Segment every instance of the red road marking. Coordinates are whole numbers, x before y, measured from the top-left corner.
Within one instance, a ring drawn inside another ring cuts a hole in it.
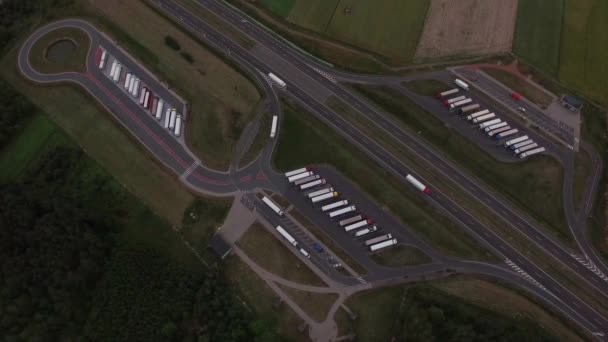
[[[88,71],[85,75],[90,79],[111,98],[132,118],[135,123],[136,123],[142,128],[167,152],[180,164],[186,169],[188,169],[190,165],[186,163],[155,134],[145,125],[130,111],[106,88]],[[213,180],[193,172],[194,177],[204,182],[216,185],[223,185],[221,186],[229,185],[230,183]]]
[[[102,50],[101,47],[98,47],[96,51],[96,66],[99,66],[101,59],[102,54]]]
[[[241,183],[242,182],[248,182],[253,178],[249,175],[247,175],[240,178]]]
[[[259,180],[264,180],[266,179],[265,175],[262,170],[260,170],[257,175],[256,178]]]

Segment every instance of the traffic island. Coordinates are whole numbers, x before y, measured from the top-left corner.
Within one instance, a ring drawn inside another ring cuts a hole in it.
[[[86,60],[90,46],[90,38],[85,32],[77,28],[65,27],[50,31],[43,36],[34,43],[30,52],[29,61],[32,67],[37,71],[44,74],[54,74],[66,72],[86,72]]]

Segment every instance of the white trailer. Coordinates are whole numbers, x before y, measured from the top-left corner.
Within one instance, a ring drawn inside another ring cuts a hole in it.
[[[484,123],[479,124],[479,129],[483,129],[490,126],[497,124],[501,122],[501,119],[498,118],[487,121],[483,122]]]
[[[457,102],[466,99],[466,96],[462,95],[460,96],[455,97],[448,99],[447,99],[442,103],[447,106],[455,102]]]
[[[519,154],[535,148],[539,146],[538,145],[537,143],[533,143],[528,145],[527,145],[520,148],[514,150],[515,155],[516,154]]]
[[[367,228],[365,228],[360,230],[355,233],[355,237],[360,237],[375,231],[377,231],[377,226],[375,225]]]
[[[510,146],[510,148],[514,150],[533,143],[534,141],[532,139],[528,139],[517,143]]]
[[[339,225],[342,226],[344,226],[361,220],[365,218],[364,217],[363,215],[356,215],[356,216],[346,219],[339,221]]]
[[[284,175],[288,178],[295,175],[308,171],[311,171],[311,168],[309,167],[305,167],[303,168],[302,168],[290,171],[285,173]]]
[[[338,208],[342,206],[348,205],[348,200],[340,200],[342,201],[333,202],[333,203],[322,206],[321,209],[323,212]]]
[[[376,244],[370,246],[370,251],[375,251],[397,244],[397,240],[395,239],[390,239],[392,240],[387,240],[383,242]]]
[[[299,249],[299,250],[301,254],[302,254],[307,258],[309,259],[310,258],[310,254],[305,250],[302,248]]]
[[[265,195],[262,199],[262,201],[270,207],[277,215],[282,216],[283,216],[283,212],[280,207],[267,197]]]
[[[463,81],[459,79],[455,79],[455,81],[454,81],[456,85],[466,91],[470,90],[469,89],[469,85]]]
[[[520,158],[522,158],[522,159],[536,154],[544,152],[546,149],[543,147],[538,147],[540,148],[533,149],[520,154]]]
[[[437,99],[443,98],[443,97],[451,95],[456,93],[460,91],[459,90],[458,88],[455,88],[448,90],[438,93],[436,96]]]
[[[352,224],[348,225],[344,227],[345,231],[345,232],[349,232],[359,228],[362,228],[373,223],[372,220],[366,219],[368,220],[362,220]]]
[[[127,73],[123,87],[126,89],[128,89],[129,86],[131,81],[132,75],[130,72],[128,73]]]
[[[427,194],[431,193],[430,192],[430,190],[423,184],[414,177],[412,175],[408,174],[406,177],[406,180],[413,185],[418,189],[424,193]]]
[[[484,130],[486,133],[491,131],[497,129],[504,127],[508,125],[507,122],[500,122],[500,123],[486,127]]]
[[[479,111],[471,114],[466,117],[467,120],[470,121],[473,119],[486,114],[490,113],[488,109],[484,109],[484,110]]]
[[[139,95],[140,89],[140,80],[136,78],[134,86],[134,91],[133,96],[136,97]]]
[[[274,74],[272,73],[267,74],[272,81],[273,82],[279,86],[279,87],[284,88],[286,87],[286,83],[281,79]]]
[[[492,130],[487,133],[489,137],[490,136],[493,136],[499,133],[505,132],[511,129],[511,126],[507,125],[506,126],[496,129]]]
[[[455,102],[449,105],[450,110],[453,110],[461,106],[471,103],[473,100],[469,98],[463,100]]]
[[[105,66],[107,58],[107,51],[105,50],[103,50],[102,53],[98,67],[99,69],[103,69]]]
[[[136,78],[134,75],[132,75],[128,86],[128,91],[132,96],[134,92],[134,90]]]
[[[356,206],[348,206],[350,207],[343,208],[329,213],[329,217],[332,218],[334,218],[347,213],[352,212],[356,210]]]
[[[473,104],[465,106],[460,109],[461,114],[464,114],[470,111],[480,108],[480,105],[478,104]]]
[[[300,190],[306,190],[317,186],[326,184],[326,180],[324,179],[320,179],[300,185]]]
[[[279,225],[279,226],[276,227],[276,230],[292,245],[296,247],[298,246],[297,242],[295,240],[284,228]]]
[[[277,130],[278,116],[274,115],[272,119],[272,123],[270,135],[270,138],[274,138],[276,135]]]
[[[314,172],[312,171],[305,171],[307,172],[303,172],[290,177],[288,177],[288,182],[291,183],[303,178],[308,177],[314,174]]]
[[[120,78],[122,70],[122,65],[118,64],[114,73],[113,81],[116,82],[118,82]]]
[[[509,140],[510,141],[505,142],[505,147],[508,147],[512,145],[526,140],[530,138],[526,135],[523,136]]]
[[[325,200],[333,198],[338,196],[338,192],[337,192],[333,191],[335,192],[330,192],[322,195],[316,196],[311,198],[311,202],[314,204]]]
[[[114,60],[111,66],[109,77],[113,79],[114,75],[117,65],[117,62],[118,61]]]
[[[495,117],[495,115],[494,113],[490,113],[488,114],[482,115],[472,119],[472,122],[475,123],[479,123],[484,121],[487,120],[491,119]]]
[[[502,132],[496,135],[496,139],[501,139],[510,136],[519,132],[519,130],[515,128],[513,129],[511,129],[504,132]]]
[[[296,186],[310,182],[317,179],[320,179],[320,175],[312,175],[307,177],[301,178],[299,179],[292,183]]]
[[[327,188],[326,188],[318,190],[311,192],[308,194],[307,195],[308,198],[312,198],[318,196],[334,191],[333,187],[329,187]]]
[[[171,112],[171,108],[167,108],[166,112],[165,113],[164,128],[167,129],[169,128]]]
[[[169,125],[169,127],[172,131],[175,127],[175,125],[177,114],[176,109],[174,108],[172,108],[171,113]]]
[[[151,114],[154,115],[155,115],[156,111],[157,111],[158,103],[159,102],[158,97],[154,97],[153,102],[152,100],[152,105],[150,109]]]
[[[160,120],[162,116],[162,112],[164,105],[164,100],[160,99],[158,102],[156,110],[155,117],[158,120]]]
[[[148,92],[147,89],[144,95],[144,98],[143,105],[146,109],[147,108],[149,100],[150,94],[151,94],[149,90]]]
[[[144,87],[141,92],[139,102],[139,104],[143,106],[143,105],[145,102],[145,97],[147,93],[147,89],[148,88]]]
[[[177,137],[179,137],[181,134],[182,118],[180,114],[178,114],[176,118],[175,128],[174,131],[174,135]]]
[[[392,234],[387,234],[385,235],[379,236],[365,241],[363,245],[368,246],[381,242],[392,238]]]

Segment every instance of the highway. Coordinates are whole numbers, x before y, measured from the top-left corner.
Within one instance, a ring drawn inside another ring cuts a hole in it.
[[[28,55],[33,43],[45,33],[55,28],[69,26],[78,27],[89,33],[93,47],[101,45],[122,61],[130,60],[128,56],[86,22],[75,20],[68,20],[45,26],[30,37],[19,54],[19,67],[22,73],[32,80],[42,83],[69,81],[79,84],[108,109],[121,125],[133,134],[145,148],[177,175],[184,176],[182,180],[191,188],[201,193],[228,196],[240,190],[260,188],[284,188],[284,180],[269,169],[273,143],[266,147],[259,163],[255,163],[245,169],[227,173],[218,172],[205,168],[191,153],[188,149],[163,128],[113,83],[93,67],[86,74],[70,73],[44,75],[33,70],[29,64]],[[487,246],[494,246],[495,252],[521,268],[541,286],[534,285],[546,294],[542,297],[590,332],[601,334],[608,328],[608,322],[567,290],[461,208],[452,200],[437,191],[427,198],[431,203],[468,229]],[[287,78],[288,94],[302,104],[395,175],[402,179],[411,171],[408,167],[327,107]],[[155,1],[163,10],[181,20],[183,24],[215,47],[228,54],[251,73],[265,74],[273,69],[179,6],[169,1]],[[344,97],[360,111],[380,120],[387,120],[384,116],[340,86],[334,89],[335,84],[303,64],[302,69],[298,67],[296,71],[306,73],[301,77],[313,79],[316,84],[334,94]],[[221,4],[211,1],[211,9],[222,15],[226,18],[232,18],[243,24],[251,24],[231,12]],[[426,156],[438,165],[446,162],[439,156],[414,139],[410,142],[419,153],[432,153]],[[507,278],[516,283],[524,279],[510,272]],[[411,139],[406,132],[395,131],[391,134],[402,134],[402,139]],[[93,53],[89,53],[88,65],[94,65]],[[254,29],[251,33],[259,41]],[[290,52],[282,53],[288,57]],[[528,282],[526,288],[531,289]]]

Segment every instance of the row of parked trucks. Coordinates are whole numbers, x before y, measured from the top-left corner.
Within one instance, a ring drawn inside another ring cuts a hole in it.
[[[497,117],[496,114],[487,109],[480,110],[480,105],[473,102],[473,100],[465,95],[460,95],[461,90],[467,91],[470,86],[460,79],[456,79],[455,82],[456,87],[437,94],[436,98],[440,100],[450,111],[463,115],[466,120],[477,127],[488,136],[500,140],[517,135],[520,131],[516,128],[513,128],[506,122]],[[518,155],[522,159],[545,151],[545,147],[540,147],[525,135],[525,139],[518,140],[512,149],[514,153]],[[506,141],[505,146],[509,147],[512,144],[506,145],[511,141],[516,140],[521,138],[516,138]]]
[[[278,225],[275,228],[278,233],[290,244],[299,250],[299,252],[307,258],[310,258],[310,253],[303,248],[299,246],[299,245],[293,236],[286,231],[282,226]],[[264,196],[261,200],[269,207],[279,216],[283,216],[284,214],[281,208],[268,197]]]
[[[121,83],[125,91],[134,98],[135,98],[140,105],[159,121],[161,121],[164,113],[164,128],[169,130],[177,137],[181,136],[182,124],[182,116],[168,103],[159,97],[154,95],[148,87],[143,85],[143,82],[133,73],[127,70],[117,59],[113,59],[108,76],[114,83]],[[106,49],[101,49],[102,51],[99,57],[99,61],[98,68],[104,73],[109,55]]]

